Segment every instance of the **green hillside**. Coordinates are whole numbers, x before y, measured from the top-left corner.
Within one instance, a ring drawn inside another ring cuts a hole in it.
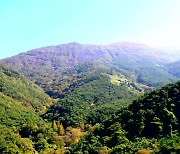
[[[50,141],[53,135],[53,130],[51,126],[51,124],[46,122],[35,113],[34,110],[30,109],[26,107],[20,102],[19,102],[8,96],[7,96],[0,92],[0,153],[7,153],[11,154],[16,153],[36,153],[48,148],[53,145],[52,141]]]
[[[52,100],[50,97],[45,94],[43,90],[21,75],[17,72],[7,67],[0,65],[0,153],[4,154],[6,153],[10,154],[19,153],[26,153],[28,154],[45,152],[50,153],[60,149],[61,147],[57,144],[53,138],[57,133],[53,131],[52,124],[43,120],[39,115],[45,112],[45,106],[49,106]]]
[[[78,125],[80,122],[93,124],[101,122],[111,114],[115,113],[119,109],[123,107],[128,105],[135,97],[139,95],[141,89],[136,85],[132,82],[127,80],[126,78],[119,74],[110,74],[107,69],[100,69],[88,76],[87,76],[86,80],[73,91],[64,98],[59,100],[59,101],[51,106],[48,110],[44,117],[50,120],[58,120],[66,126],[73,125]]]
[[[45,107],[50,105],[52,101],[52,100],[49,96],[45,94],[43,90],[33,83],[17,72],[13,70],[8,67],[4,66],[0,64],[0,92],[7,96],[8,96],[14,99],[15,100],[22,102],[22,105],[30,108],[33,109],[38,112],[42,112]]]
[[[180,137],[179,133],[180,127],[180,81],[174,84],[170,84],[164,87],[138,97],[130,106],[123,110],[119,110],[116,114],[112,115],[110,119],[106,120],[102,123],[94,126],[91,132],[86,135],[76,144],[70,149],[71,153],[135,153],[180,153]]]
[[[40,120],[33,110],[28,109],[28,108],[23,106],[22,103],[17,101],[12,98],[7,96],[2,93],[0,93],[0,115],[1,113],[0,118],[1,116],[0,122],[1,124],[12,127],[13,126],[17,126],[21,125],[25,123],[32,123],[30,122],[36,123]]]
[[[143,90],[140,85],[130,80],[125,76],[113,70],[103,67],[86,67],[86,72],[79,72],[79,77],[78,84],[74,84],[69,87],[66,92],[66,97],[62,98],[51,106],[43,116],[44,120],[40,117],[41,109],[45,104],[37,105],[39,108],[35,108],[27,101],[40,100],[32,103],[40,104],[43,96],[48,97],[40,88],[41,97],[31,95],[27,96],[29,89],[37,91],[40,89],[17,72],[1,65],[1,82],[0,103],[0,152],[3,153],[73,153],[130,153],[180,153],[180,136],[179,138],[180,122],[180,81],[166,86],[148,93],[140,94]],[[29,97],[19,97],[24,95]],[[9,83],[12,85],[10,89]],[[38,114],[34,111],[39,111]]]

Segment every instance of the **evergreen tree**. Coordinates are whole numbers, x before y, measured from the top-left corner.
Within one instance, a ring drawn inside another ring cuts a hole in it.
[[[62,124],[59,124],[58,127],[58,134],[60,135],[64,135],[65,133],[65,132],[64,128]]]
[[[53,120],[52,127],[54,132],[57,132],[58,130],[58,128],[55,120]]]

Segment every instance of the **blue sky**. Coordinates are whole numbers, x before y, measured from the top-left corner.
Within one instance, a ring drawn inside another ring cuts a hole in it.
[[[0,58],[4,58],[10,56],[35,48],[44,46],[60,44],[71,42],[75,42],[93,44],[106,44],[123,41],[129,41],[143,43],[158,46],[169,46],[180,47],[180,0],[0,0]]]

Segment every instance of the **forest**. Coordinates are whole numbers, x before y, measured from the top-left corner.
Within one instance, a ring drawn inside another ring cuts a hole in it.
[[[67,153],[88,154],[135,153],[139,154],[160,153],[180,153],[180,137],[179,133],[180,127],[180,100],[179,61],[179,57],[169,53],[164,54],[160,50],[145,45],[133,43],[126,43],[122,42],[109,45],[88,45],[73,43],[40,48],[31,50],[12,57],[0,60],[0,153],[4,154],[8,153],[51,154],[62,154]]]
[[[145,94],[140,96],[132,102],[132,104],[122,110],[120,110],[115,114],[113,114],[110,118],[105,120],[101,123],[94,126],[93,130],[87,134],[83,136],[79,142],[72,146],[70,150],[71,153],[180,153],[180,138],[179,133],[180,123],[179,125],[180,117],[179,111],[180,95],[179,91],[180,89],[180,82],[176,82],[178,83],[168,85],[164,87]]]
[[[180,127],[180,81],[142,94],[139,88],[127,81],[121,75],[121,81],[120,85],[115,84],[118,74],[114,75],[112,80],[112,74],[107,75],[104,71],[99,70],[92,76],[90,76],[88,81],[84,86],[80,86],[64,98],[58,101],[51,98],[43,92],[43,90],[27,79],[22,75],[6,66],[1,65],[0,76],[1,76],[0,91],[0,149],[1,153],[40,153],[44,154],[53,153],[76,153],[80,154],[89,153],[100,154],[117,153],[180,153],[180,137],[179,133]],[[94,91],[94,86],[98,84],[98,89]],[[74,100],[78,103],[73,104]],[[122,77],[125,82],[122,83]],[[99,97],[96,96],[97,92]]]

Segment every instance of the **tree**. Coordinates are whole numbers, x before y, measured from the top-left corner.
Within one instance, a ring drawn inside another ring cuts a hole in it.
[[[58,127],[58,134],[60,135],[64,135],[65,133],[65,132],[64,128],[62,124],[59,124]]]
[[[58,128],[55,120],[53,120],[52,127],[54,132],[57,132],[58,130]]]

